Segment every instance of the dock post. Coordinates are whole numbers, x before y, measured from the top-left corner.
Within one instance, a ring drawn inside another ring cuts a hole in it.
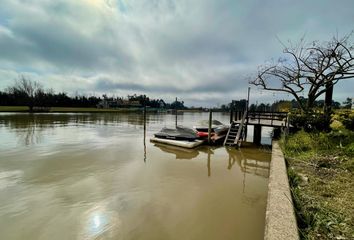
[[[212,176],[211,175],[211,171],[210,160],[211,151],[209,147],[208,150],[208,154],[207,163],[208,173],[208,177]]]
[[[248,109],[245,117],[245,121],[244,134],[244,141],[247,141],[248,127],[249,118]],[[241,118],[242,118],[242,114],[240,113]]]
[[[233,109],[230,109],[230,125],[233,121]]]
[[[143,118],[143,126],[144,130],[143,128],[144,132],[143,142],[144,150],[144,162],[146,162],[146,106],[145,101],[144,99],[144,103]]]
[[[178,115],[177,117],[178,113],[177,115],[178,109],[177,105],[178,101],[177,103],[177,98],[176,96],[176,100],[175,113],[175,126],[177,129],[178,122],[177,120],[179,119],[177,119]]]
[[[144,130],[146,130],[146,106],[144,106],[143,111],[143,118]]]
[[[209,113],[209,118],[208,133],[208,144],[212,143],[211,142],[211,137],[212,123],[212,111],[210,108]]]
[[[253,143],[257,144],[255,145],[260,145],[261,141],[261,136],[262,126],[259,124],[255,124],[257,125],[254,125],[253,141]]]

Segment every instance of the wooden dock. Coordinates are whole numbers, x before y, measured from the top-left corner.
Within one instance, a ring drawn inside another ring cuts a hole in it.
[[[237,137],[232,138],[231,140],[229,136],[233,137],[236,127],[230,129],[226,139],[224,145],[241,146],[241,141],[244,141],[247,134],[247,125],[253,125],[254,127],[253,139],[253,143],[260,144],[261,139],[262,127],[271,127],[282,130],[287,130],[290,126],[288,118],[288,112],[259,112],[254,111],[250,112],[244,111],[243,113],[239,111],[237,112],[231,112],[230,117],[230,122],[231,126],[240,126],[237,128],[238,132]]]
[[[286,112],[248,112],[246,119],[246,124],[249,125],[259,125],[269,127],[286,127],[288,124],[288,113]],[[242,119],[236,119],[235,122],[237,123],[241,123]]]

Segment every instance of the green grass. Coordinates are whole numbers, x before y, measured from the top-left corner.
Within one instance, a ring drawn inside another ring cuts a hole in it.
[[[340,131],[329,133],[308,133],[301,131],[288,137],[287,142],[283,137],[281,144],[288,163],[288,172],[298,223],[300,234],[302,239],[354,239],[354,132],[343,129]]]
[[[0,106],[0,112],[24,112],[28,111],[28,107],[26,106]]]

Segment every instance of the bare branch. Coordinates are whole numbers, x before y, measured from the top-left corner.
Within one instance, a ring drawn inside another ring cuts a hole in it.
[[[354,46],[349,44],[349,40],[353,33],[353,31],[342,38],[334,37],[329,41],[321,43],[316,41],[307,45],[302,37],[297,45],[293,45],[289,40],[289,47],[282,42],[284,49],[283,53],[287,56],[275,63],[269,63],[260,67],[256,78],[250,83],[261,87],[266,90],[286,92],[293,95],[300,105],[302,104],[298,94],[306,91],[308,108],[311,108],[314,100],[323,94],[328,90],[326,86],[333,86],[343,79],[354,79],[354,60],[353,56]]]

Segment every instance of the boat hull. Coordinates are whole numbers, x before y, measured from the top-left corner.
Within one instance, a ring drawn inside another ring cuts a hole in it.
[[[162,138],[160,138],[154,137],[149,140],[152,142],[159,143],[176,146],[186,148],[194,148],[203,144],[204,142],[204,140],[186,141],[181,140],[177,140]]]

